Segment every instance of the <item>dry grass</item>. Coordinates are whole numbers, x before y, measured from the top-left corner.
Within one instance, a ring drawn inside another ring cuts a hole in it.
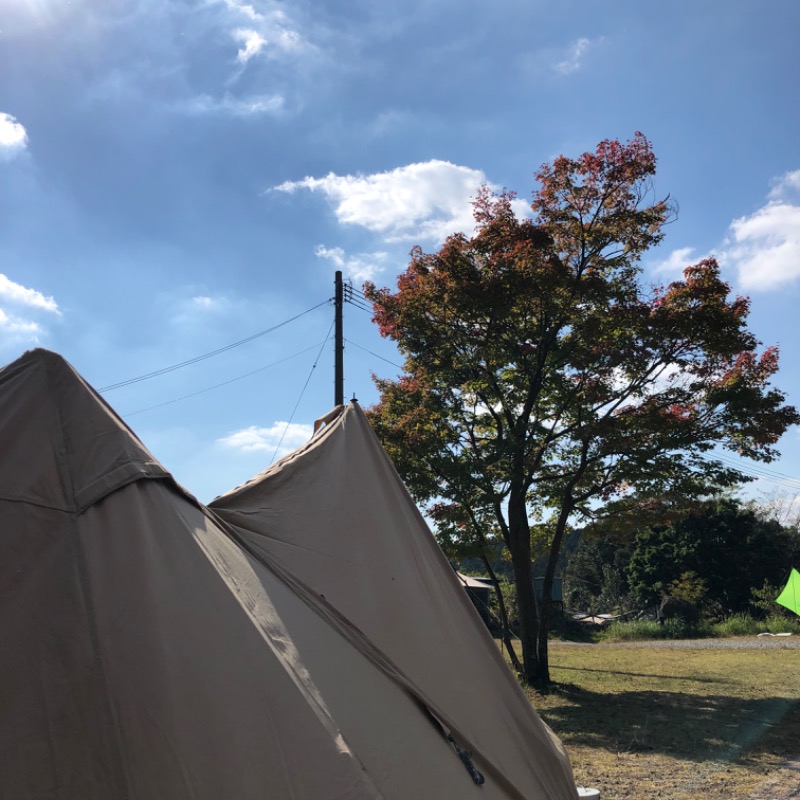
[[[675,649],[606,644],[579,647],[553,642],[551,646],[551,674],[557,685],[547,696],[530,694],[536,709],[567,745],[578,783],[599,788],[605,800],[636,798],[736,800],[780,800],[800,797],[800,649],[749,650]]]

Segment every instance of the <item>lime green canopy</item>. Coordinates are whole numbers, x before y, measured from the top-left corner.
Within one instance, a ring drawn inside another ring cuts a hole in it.
[[[776,598],[776,602],[788,608],[800,616],[800,572],[793,568],[790,575],[787,583],[780,595]]]

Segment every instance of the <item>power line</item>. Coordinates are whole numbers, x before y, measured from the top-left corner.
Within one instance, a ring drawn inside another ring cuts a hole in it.
[[[132,378],[125,380],[100,388],[99,392],[103,393],[166,374],[176,370],[199,362],[228,351],[275,331],[330,302],[326,300],[278,324],[238,341],[179,363]]]
[[[325,346],[329,339],[334,326],[334,322],[332,322],[329,328],[325,339],[320,347],[320,349],[308,375],[289,419],[279,440],[271,459],[270,464],[274,462],[275,458],[285,436],[292,422],[296,412],[307,388],[321,356]]]
[[[349,282],[344,285],[344,302],[354,306],[362,310],[372,313],[373,309],[369,305],[370,301],[368,301],[361,291],[357,289],[353,286],[352,282]]]
[[[368,313],[372,313],[373,309],[370,308],[364,304],[356,301],[352,299],[345,299],[345,302]]]
[[[758,480],[763,480],[788,489],[800,490],[800,478],[796,478],[782,473],[770,470],[754,464],[742,464],[731,458],[721,455],[715,456],[726,466],[731,467],[749,476]]]
[[[225,381],[185,395],[125,414],[120,416],[126,418],[190,398],[238,381],[290,360],[315,348],[319,345],[315,344],[284,358],[266,365],[257,369]]]
[[[345,343],[351,344],[361,350],[398,368],[403,370],[403,366],[392,361],[364,347],[349,339],[345,339]]]

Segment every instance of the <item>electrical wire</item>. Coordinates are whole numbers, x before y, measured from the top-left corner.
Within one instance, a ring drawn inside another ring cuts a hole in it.
[[[257,369],[222,382],[188,394],[141,409],[121,415],[123,419],[184,400],[230,384],[251,376],[270,368],[285,362],[316,348],[319,344],[315,344],[284,358],[261,367]]]
[[[322,302],[278,324],[238,341],[179,363],[175,364],[132,378],[102,387],[97,391],[104,393],[169,373],[176,370],[199,362],[228,351],[275,331],[317,309],[331,302],[327,299]]]
[[[297,410],[319,361],[325,346],[329,340],[331,332],[333,329],[335,321],[331,323],[325,339],[322,344],[309,373],[288,421],[280,438],[271,459],[270,464],[274,462],[283,440],[293,420]]]
[[[349,339],[345,339],[344,341],[349,344],[351,344],[359,349],[364,351],[377,358],[388,363],[393,366],[397,367],[399,369],[403,369],[403,366],[384,357],[364,347]]]
[[[781,487],[800,491],[800,478],[796,478],[783,473],[770,470],[755,464],[743,464],[732,458],[717,454],[716,458],[726,466],[731,467],[749,476],[758,480],[763,480]]]
[[[358,290],[351,283],[344,286],[343,301],[362,310],[372,313],[373,309],[364,294]]]
[[[373,309],[370,308],[364,304],[358,302],[351,299],[346,299],[344,302],[368,313],[373,313]]]

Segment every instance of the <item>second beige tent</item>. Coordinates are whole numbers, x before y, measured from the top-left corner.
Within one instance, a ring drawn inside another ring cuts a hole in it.
[[[308,443],[244,485],[213,501],[209,506],[235,529],[252,554],[279,566],[323,598],[395,664],[421,695],[435,704],[469,742],[477,768],[506,782],[507,795],[528,798],[572,798],[577,796],[569,762],[560,742],[532,709],[400,479],[357,403],[331,413],[325,426]]]

